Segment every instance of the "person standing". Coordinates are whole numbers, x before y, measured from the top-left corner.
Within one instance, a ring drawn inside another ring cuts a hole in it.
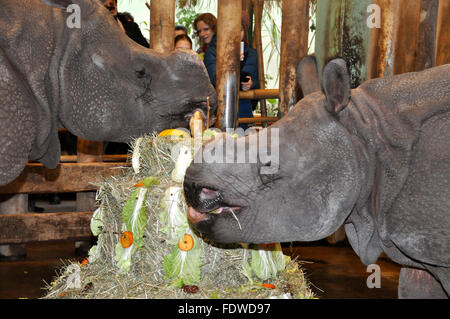
[[[193,26],[200,41],[200,47],[198,51],[197,51],[203,59],[207,49],[210,44],[214,42],[215,43],[216,32],[217,20],[213,14],[209,13],[203,13],[198,16],[193,22]]]
[[[149,49],[149,43],[142,34],[138,25],[134,21],[133,17],[129,14],[123,14],[118,12],[117,5],[117,0],[102,0],[104,5],[110,12],[118,23],[120,27],[127,35],[130,38],[137,43]]]

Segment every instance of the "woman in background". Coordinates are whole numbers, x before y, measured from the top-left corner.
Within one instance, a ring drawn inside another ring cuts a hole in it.
[[[193,22],[193,26],[200,41],[200,47],[198,51],[197,51],[203,59],[205,53],[209,45],[215,40],[216,34],[217,19],[213,14],[207,13],[203,13],[198,16]]]
[[[248,14],[244,11],[242,12],[241,27],[241,39],[244,43],[244,51],[241,55],[241,64],[240,68],[241,78],[241,91],[247,91],[259,88],[258,75],[258,56],[256,50],[248,46],[248,35],[249,21]],[[215,31],[207,47],[204,58],[204,63],[207,69],[211,82],[215,88],[216,84],[216,63],[217,41]],[[252,100],[239,100],[239,112],[238,114],[239,118],[253,118],[253,111]],[[238,126],[244,129],[244,130],[248,128],[248,124],[241,124]],[[209,39],[207,35],[203,34],[205,39]]]

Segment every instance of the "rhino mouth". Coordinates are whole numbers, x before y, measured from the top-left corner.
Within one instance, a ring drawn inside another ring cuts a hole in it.
[[[208,121],[207,127],[209,127],[213,125],[216,119],[215,112],[215,105],[208,105],[207,101],[203,101],[199,102],[196,102],[190,103],[189,108],[190,106],[191,112],[187,113],[184,117],[187,122],[190,120],[196,111],[200,111],[202,117],[203,123],[207,123]]]
[[[208,221],[218,216],[231,215],[242,211],[244,207],[229,204],[225,202],[220,191],[205,187],[192,187],[185,185],[185,192],[189,207],[187,215],[189,221],[194,225],[204,221]]]
[[[189,102],[184,105],[179,112],[173,113],[168,114],[172,128],[178,127],[182,127],[189,128],[189,122],[192,117],[196,111],[200,111],[202,117],[203,123],[207,123],[208,113],[207,101],[201,101],[199,102]],[[213,125],[216,119],[214,114],[215,108],[210,106],[209,117],[209,122],[207,126],[209,127]]]

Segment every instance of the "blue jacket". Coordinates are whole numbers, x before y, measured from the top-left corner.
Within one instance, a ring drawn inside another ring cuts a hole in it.
[[[251,76],[253,83],[251,89],[255,89],[259,88],[258,71],[258,56],[256,50],[244,44],[244,52],[247,56],[245,63],[240,72],[246,72]],[[209,75],[211,82],[215,88],[216,84],[216,63],[217,41],[216,35],[214,35],[212,40],[207,49],[204,56],[204,63]],[[239,117],[242,118],[253,117],[251,100],[239,100]]]

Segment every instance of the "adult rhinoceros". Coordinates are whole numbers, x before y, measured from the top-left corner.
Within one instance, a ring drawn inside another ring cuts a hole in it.
[[[341,58],[329,62],[324,69],[322,86],[324,90],[307,95],[283,118],[272,126],[259,132],[257,136],[260,144],[266,134],[269,146],[276,142],[274,138],[279,135],[279,159],[265,160],[236,164],[237,155],[226,155],[231,146],[224,146],[223,163],[192,163],[187,170],[184,182],[184,190],[189,205],[188,217],[195,228],[208,237],[218,242],[242,242],[261,243],[320,240],[334,233],[343,223],[351,245],[365,265],[373,264],[383,251],[394,261],[405,266],[401,271],[399,281],[399,297],[447,297],[450,293],[450,64],[423,71],[370,80],[351,91],[347,66]],[[247,158],[252,158],[250,135],[236,140],[220,138],[204,145],[203,151],[207,150],[216,157],[222,145],[243,143]]]
[[[133,42],[119,27],[111,15],[98,0],[0,0],[0,185],[7,184],[19,175],[28,159],[38,160],[51,169],[58,164],[60,156],[60,143],[58,137],[58,127],[65,127],[74,134],[85,139],[125,142],[131,137],[168,128],[188,127],[188,116],[197,108],[205,110],[207,97],[211,97],[211,114],[216,110],[216,96],[202,62],[195,53],[181,52],[158,54]]]

